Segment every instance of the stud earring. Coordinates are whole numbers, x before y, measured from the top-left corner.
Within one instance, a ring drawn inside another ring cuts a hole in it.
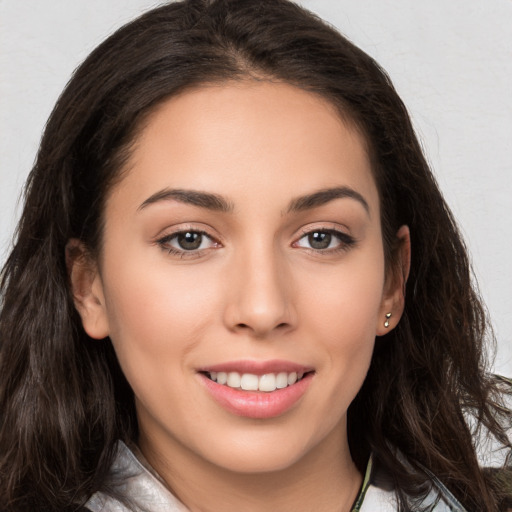
[[[388,313],[384,316],[386,316],[386,319],[384,323],[384,327],[387,328],[388,328],[390,324],[389,325],[389,320],[392,315],[392,313]]]

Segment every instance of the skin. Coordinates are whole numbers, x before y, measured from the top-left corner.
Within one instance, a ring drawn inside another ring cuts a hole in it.
[[[139,138],[122,179],[113,189],[106,204],[104,242],[99,262],[78,258],[70,263],[74,297],[87,334],[98,340],[110,336],[123,370],[134,391],[140,431],[139,448],[169,487],[192,510],[256,511],[269,510],[350,510],[362,480],[350,457],[346,429],[346,411],[366,377],[376,338],[394,328],[403,310],[402,289],[408,268],[409,238],[405,226],[397,234],[402,240],[402,270],[392,277],[386,275],[379,212],[379,197],[362,136],[324,99],[286,84],[247,81],[199,88],[169,99],[150,117]],[[198,368],[238,360],[263,361],[275,359],[290,361],[315,369],[309,387],[297,403],[283,414],[270,419],[253,419],[233,414],[219,405],[206,391]],[[222,196],[228,211],[219,211],[157,194],[173,189],[198,191]],[[293,208],[297,198],[324,190],[342,187],[355,193],[351,196],[332,198],[312,207]],[[175,232],[205,231],[200,250],[181,250]],[[328,249],[312,248],[309,233],[333,231]],[[392,311],[389,328],[384,328],[385,314]],[[77,240],[69,244],[83,249]]]

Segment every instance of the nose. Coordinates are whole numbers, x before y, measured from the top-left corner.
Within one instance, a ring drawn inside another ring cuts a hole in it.
[[[232,267],[228,286],[230,290],[228,303],[225,310],[225,323],[230,330],[247,333],[258,338],[263,338],[277,332],[287,332],[295,327],[297,317],[293,302],[293,284],[286,269],[286,265],[272,249],[254,251],[250,254],[240,254]]]

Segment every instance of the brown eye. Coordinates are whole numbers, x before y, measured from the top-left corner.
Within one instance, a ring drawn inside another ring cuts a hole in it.
[[[199,249],[202,243],[203,237],[202,233],[194,232],[184,232],[176,235],[176,241],[179,247],[180,248],[187,251],[191,250],[195,250]]]
[[[344,232],[332,229],[326,229],[322,230],[314,230],[304,233],[302,237],[295,242],[292,246],[330,254],[339,250],[347,250],[355,245],[356,241],[353,237]]]
[[[327,249],[331,244],[332,238],[332,234],[328,232],[313,232],[308,235],[308,241],[311,248],[318,250]]]
[[[221,245],[206,233],[199,230],[182,230],[166,236],[158,240],[158,245],[163,249],[171,254],[179,255],[183,258],[186,254],[193,255],[198,255],[202,253],[202,251],[214,248],[218,248]]]

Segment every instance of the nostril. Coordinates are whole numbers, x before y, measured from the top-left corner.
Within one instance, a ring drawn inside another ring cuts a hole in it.
[[[268,332],[272,330],[277,330],[282,331],[288,328],[290,324],[286,322],[282,322],[271,328],[258,328],[252,327],[251,324],[243,323],[237,323],[235,328],[241,330],[246,330],[248,329],[255,332],[258,336]]]

